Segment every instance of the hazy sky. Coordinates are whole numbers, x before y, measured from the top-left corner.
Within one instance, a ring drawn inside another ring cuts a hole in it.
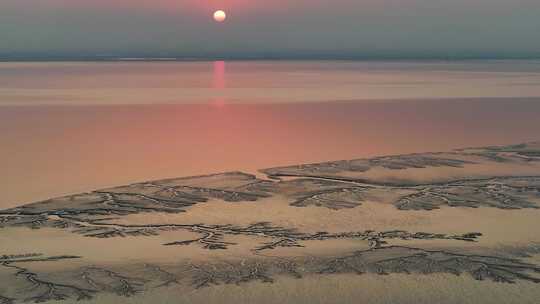
[[[141,55],[170,56],[260,56],[334,55],[347,56],[487,56],[540,56],[540,0],[261,0],[10,0],[0,0],[0,55],[112,55],[116,56]],[[210,18],[215,9],[226,10],[229,17],[225,23],[217,24]]]

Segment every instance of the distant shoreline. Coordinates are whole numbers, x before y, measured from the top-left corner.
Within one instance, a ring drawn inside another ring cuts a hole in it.
[[[540,61],[540,55],[536,56],[510,56],[506,57],[492,56],[480,57],[482,56],[436,56],[430,57],[408,56],[398,57],[400,56],[338,56],[334,57],[328,56],[290,56],[286,57],[276,56],[257,56],[253,57],[231,56],[216,56],[202,57],[166,56],[162,57],[158,56],[89,56],[4,56],[0,55],[0,62],[198,62],[221,61],[336,61],[381,62],[441,62],[484,61],[496,62],[503,61]]]

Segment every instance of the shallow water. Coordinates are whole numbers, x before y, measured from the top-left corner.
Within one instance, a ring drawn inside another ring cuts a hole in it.
[[[253,172],[268,167],[379,155],[445,150],[464,147],[514,143],[537,140],[540,126],[540,64],[535,61],[489,61],[485,62],[289,62],[105,63],[0,63],[0,192],[0,207],[4,208],[42,199],[139,181],[238,170]]]
[[[124,62],[0,63],[0,104],[7,105],[65,104],[74,105],[103,104],[155,104],[172,103],[177,104],[212,103],[218,105],[234,103],[280,103],[325,101],[448,98],[512,97],[540,97],[540,61],[524,61],[463,61],[451,62],[437,61],[429,62],[311,61],[153,62]]]
[[[531,141],[537,139],[540,128],[540,100],[502,100],[393,102],[383,103],[337,103],[258,105],[230,105],[219,107],[199,105],[90,106],[80,107],[60,106],[0,107],[0,168],[1,208],[65,194],[140,181],[234,170],[253,171],[267,167],[389,154],[396,154],[426,151],[442,151],[455,148]]]

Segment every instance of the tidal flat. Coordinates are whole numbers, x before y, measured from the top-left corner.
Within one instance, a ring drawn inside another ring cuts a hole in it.
[[[230,172],[143,182],[71,195],[0,210],[0,303],[49,302],[69,303],[84,300],[90,303],[145,303],[151,300],[162,303],[358,303],[467,303],[493,303],[494,296],[503,303],[533,303],[540,295],[540,239],[538,218],[540,214],[540,142],[513,145],[457,149],[450,151],[386,156],[262,169],[259,173]]]

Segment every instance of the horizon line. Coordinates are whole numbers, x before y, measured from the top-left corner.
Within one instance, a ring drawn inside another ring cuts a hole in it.
[[[0,54],[0,62],[29,62],[50,61],[54,62],[71,61],[93,61],[126,62],[153,61],[162,62],[203,61],[270,61],[290,60],[305,61],[319,60],[330,61],[456,61],[479,60],[493,61],[502,60],[540,60],[540,54],[517,55],[501,55],[497,54],[489,55],[482,55],[472,54],[468,55],[458,54],[451,54],[443,55],[439,54],[427,55],[416,55],[412,54],[402,55],[394,55],[390,54],[382,55],[331,55],[317,54],[299,55],[295,54],[283,55],[210,55],[188,56],[180,56],[161,54],[129,54],[115,55],[111,54],[101,55],[45,54]]]

